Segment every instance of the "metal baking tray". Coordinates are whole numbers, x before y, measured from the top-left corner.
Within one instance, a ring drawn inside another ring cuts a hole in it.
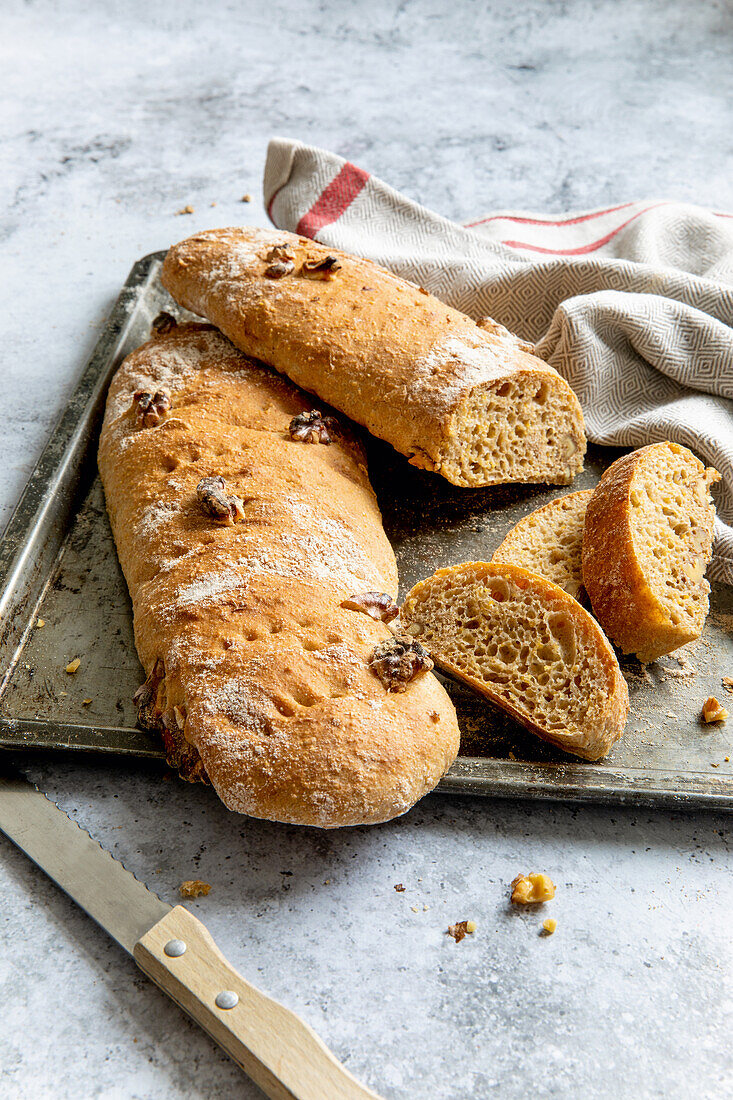
[[[148,337],[152,318],[163,308],[182,316],[158,282],[163,253],[153,253],[135,264],[74,393],[35,469],[0,544],[0,747],[16,751],[67,749],[100,753],[121,753],[162,761],[163,754],[154,734],[137,729],[132,696],[144,677],[133,644],[131,607],[110,532],[96,468],[96,444],[108,382],[122,358]],[[644,669],[634,658],[622,661],[631,696],[631,713],[625,736],[602,763],[583,763],[543,744],[494,707],[459,684],[444,680],[456,706],[463,736],[461,754],[440,785],[440,791],[477,795],[733,810],[733,722],[704,727],[699,718],[702,703],[710,694],[733,703],[721,684],[722,676],[733,675],[733,587],[714,585],[705,636],[696,643]],[[403,594],[418,580],[444,565],[487,558],[519,517],[569,489],[532,486],[505,486],[479,490],[457,489],[437,476],[416,470],[387,445],[369,439],[370,473],[398,561]],[[571,489],[591,488],[620,450],[591,446],[584,470]],[[72,676],[64,668],[76,656],[82,661]]]

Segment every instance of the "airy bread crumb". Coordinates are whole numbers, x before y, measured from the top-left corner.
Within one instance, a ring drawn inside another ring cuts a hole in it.
[[[687,448],[671,442],[661,442],[641,448],[617,460],[604,473],[587,506],[582,548],[583,580],[596,617],[612,641],[626,653],[635,653],[644,664],[699,638],[709,609],[709,585],[703,575],[711,557],[715,509],[709,487],[721,477],[715,469],[707,468]]]
[[[492,556],[492,562],[502,562],[519,566],[545,577],[582,603],[586,596],[582,581],[582,541],[586,509],[593,490],[585,490],[555,499],[524,517],[510,530]]]
[[[436,663],[499,706],[540,737],[585,759],[596,760],[606,755],[623,732],[628,710],[628,690],[613,650],[594,619],[560,587],[528,570],[502,563],[470,562],[440,570],[415,586],[407,596],[401,610],[401,627],[417,637]]]

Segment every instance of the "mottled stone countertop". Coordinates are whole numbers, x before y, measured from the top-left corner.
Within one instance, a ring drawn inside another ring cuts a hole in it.
[[[731,10],[722,0],[529,0],[520,4],[396,0],[341,4],[334,0],[94,4],[6,1],[0,47],[4,107],[0,115],[0,278],[5,308],[0,379],[0,528],[7,519],[133,261],[196,229],[240,222],[265,223],[260,184],[267,138],[278,133],[330,147],[443,213],[461,220],[507,206],[552,212],[665,196],[733,210]],[[232,817],[209,791],[166,782],[145,766],[41,759],[30,768],[37,782],[165,899],[175,901],[180,881],[198,876],[212,884],[211,894],[191,904],[241,973],[300,1013],[358,1076],[389,1100],[482,1100],[486,1097],[688,1098],[733,1096],[729,817],[430,796],[404,818],[382,827],[323,833]],[[259,1095],[230,1061],[152,985],[119,948],[3,838],[1,842],[0,1093],[3,1097],[205,1098]],[[506,887],[518,870],[546,870],[557,883],[555,936],[541,939],[539,914],[510,912]],[[477,932],[456,945],[444,929],[464,917],[477,921]],[[195,214],[174,216],[187,203]]]

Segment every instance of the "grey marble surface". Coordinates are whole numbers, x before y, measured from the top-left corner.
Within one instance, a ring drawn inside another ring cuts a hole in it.
[[[724,3],[642,0],[504,3],[387,2],[151,3],[0,3],[3,110],[0,114],[0,299],[5,304],[0,382],[0,528],[5,523],[132,261],[200,227],[264,220],[259,186],[267,137],[278,133],[329,146],[448,216],[467,219],[499,206],[560,212],[647,196],[681,198],[731,211],[731,9]],[[730,818],[430,797],[404,818],[382,827],[325,834],[232,817],[210,792],[167,782],[145,767],[39,760],[31,768],[38,783],[170,902],[183,879],[199,876],[213,884],[209,897],[190,904],[243,974],[303,1015],[353,1071],[389,1100],[481,1100],[485,1097],[732,1097]],[[0,839],[0,1095],[10,1097],[199,1098],[259,1095],[232,1063],[137,971],[133,963],[4,839]],[[510,912],[506,887],[518,870],[545,869],[558,884],[555,937],[539,938],[540,915]],[[444,933],[449,922],[474,918],[478,931],[458,945]],[[174,216],[187,203],[195,214]]]

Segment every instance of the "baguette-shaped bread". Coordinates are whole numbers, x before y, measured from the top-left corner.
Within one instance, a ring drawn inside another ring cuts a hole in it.
[[[443,569],[418,584],[409,592],[401,611],[401,628],[418,640],[440,666],[491,700],[544,740],[590,761],[604,757],[623,732],[629,707],[628,689],[612,647],[593,618],[568,594],[545,578],[510,564],[474,562]]]
[[[229,809],[274,820],[330,827],[382,821],[402,813],[436,784],[457,753],[459,735],[454,709],[437,678],[425,671],[389,692],[369,665],[375,647],[393,638],[384,622],[342,605],[352,596],[371,591],[396,595],[398,574],[357,440],[328,420],[320,422],[333,441],[313,443],[309,425],[291,437],[291,419],[313,408],[311,400],[278,375],[245,357],[211,326],[186,324],[160,334],[126,358],[111,383],[98,457],[113,533],[132,598],[137,649],[149,677],[139,699],[142,722],[161,730],[171,761],[188,778],[209,779]]]
[[[709,486],[721,477],[715,469],[705,467],[687,448],[672,442],[660,442],[622,456],[605,471],[587,506],[582,557],[584,582],[594,613],[608,635],[625,653],[636,653],[642,661],[648,662],[700,637],[707,614],[709,586],[703,575],[711,556],[715,510]]]
[[[587,599],[582,580],[582,542],[586,508],[593,490],[584,490],[553,500],[522,518],[509,532],[492,556],[491,561],[516,565],[548,578],[581,603]]]
[[[567,485],[581,469],[586,446],[582,414],[577,399],[564,379],[504,328],[487,319],[477,323],[414,285],[369,262],[286,232],[249,228],[204,231],[170,248],[162,270],[162,283],[179,303],[217,325],[239,349],[266,362],[388,442],[417,466],[438,472],[457,486],[482,486],[508,482],[543,482]]]

